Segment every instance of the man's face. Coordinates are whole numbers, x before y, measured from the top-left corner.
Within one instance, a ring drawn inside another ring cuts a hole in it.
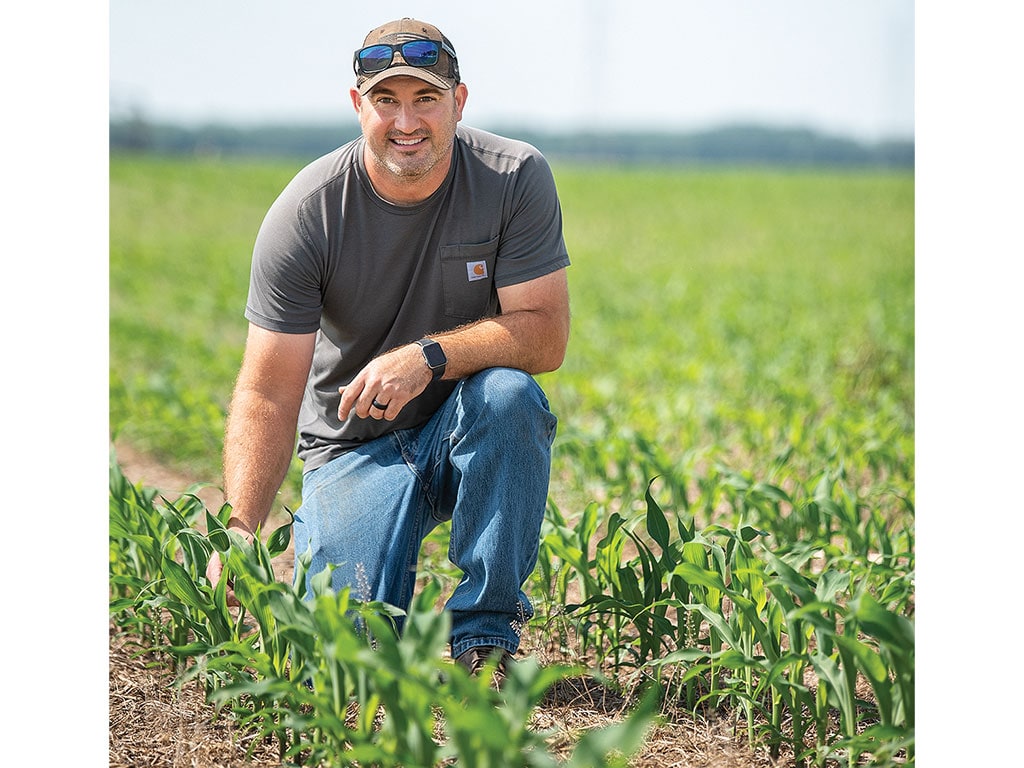
[[[446,175],[453,146],[456,125],[461,118],[467,90],[463,83],[449,90],[441,90],[417,78],[409,76],[395,76],[384,80],[362,97],[353,88],[352,97],[366,142],[377,169],[392,177],[393,182],[425,180]]]

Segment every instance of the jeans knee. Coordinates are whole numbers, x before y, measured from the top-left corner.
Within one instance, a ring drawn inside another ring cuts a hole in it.
[[[488,414],[499,417],[509,415],[519,418],[535,413],[549,413],[549,405],[543,392],[532,376],[521,370],[509,368],[490,368],[482,371],[468,378],[463,385],[463,401],[476,400]]]

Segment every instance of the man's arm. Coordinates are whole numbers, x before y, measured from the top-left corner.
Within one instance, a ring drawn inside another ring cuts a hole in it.
[[[505,367],[516,368],[535,374],[556,370],[563,361],[568,341],[570,320],[566,272],[564,268],[545,276],[497,290],[502,314],[448,332],[431,336],[442,345],[448,359],[444,379],[459,379],[490,367]]]
[[[294,446],[298,414],[313,353],[315,334],[294,335],[271,332],[250,323],[244,358],[235,386],[229,411],[224,444],[224,487],[226,500],[233,508],[228,527],[252,539],[256,529],[268,516],[275,496],[288,470]],[[220,557],[214,556],[207,562],[206,577],[215,586],[221,578],[223,567]],[[238,605],[233,592],[229,587],[227,594],[228,605]]]
[[[569,337],[570,317],[567,278],[564,269],[520,284],[498,289],[501,314],[432,337],[440,343],[448,359],[443,379],[459,379],[490,367],[518,368],[532,374],[556,370],[563,361]],[[431,378],[418,344],[408,344],[373,359],[342,391],[339,418],[345,420],[351,411],[364,418],[368,416],[393,420],[405,405],[425,389]],[[370,407],[374,399],[389,406],[383,411]]]
[[[273,332],[250,324],[243,362],[236,382],[228,415],[224,446],[224,487],[226,500],[233,506],[231,526],[252,532],[267,519],[274,499],[287,472],[294,449],[298,413],[311,363],[316,334],[288,334]]]

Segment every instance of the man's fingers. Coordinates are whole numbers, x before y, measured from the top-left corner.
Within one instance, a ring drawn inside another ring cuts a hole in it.
[[[422,362],[422,356],[417,345],[411,344],[396,349],[373,360],[347,385],[339,388],[341,398],[338,411],[339,420],[344,421],[354,412],[360,418],[384,419],[390,421],[396,419],[404,406],[424,390],[429,381],[429,372]]]
[[[206,571],[206,577],[212,587],[216,588],[220,580],[224,577],[223,566],[218,556],[214,555],[209,560]],[[233,579],[229,578],[226,585],[226,601],[227,605],[236,607],[240,605],[234,592],[233,587]]]
[[[372,418],[379,419],[385,418],[390,405],[389,401],[385,399],[383,402],[379,401],[377,397],[372,397],[369,409],[369,414]]]
[[[348,419],[351,412],[356,405],[360,395],[363,390],[363,386],[354,382],[344,387],[339,387],[339,391],[341,398],[339,405],[338,414],[339,420],[344,421]],[[357,413],[358,415],[358,408],[356,408]]]
[[[386,394],[386,388],[377,389],[376,394],[371,394],[371,389],[367,387],[361,388],[359,396],[354,396],[351,386],[338,388],[341,396],[338,413],[339,420],[345,421],[353,411],[360,418],[367,418],[393,420],[397,417],[407,400],[399,394]]]
[[[207,566],[206,573],[207,578],[211,585],[211,586],[215,586],[219,580],[223,569],[223,567],[218,556],[215,553],[210,559]]]

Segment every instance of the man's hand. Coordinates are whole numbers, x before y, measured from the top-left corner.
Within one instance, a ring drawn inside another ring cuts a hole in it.
[[[497,290],[501,313],[431,337],[441,344],[448,358],[444,379],[457,380],[489,367],[511,367],[535,374],[556,370],[563,361],[568,341],[570,319],[567,281],[564,268],[547,275]],[[338,418],[344,422],[353,410],[358,417],[395,420],[404,406],[425,390],[433,376],[419,345],[414,342],[394,349],[372,360],[347,386],[339,388],[341,399],[338,410]]]
[[[206,578],[212,587],[216,588],[223,574],[223,565],[219,552],[214,552],[209,559],[206,571]],[[247,539],[250,543],[255,539],[249,528],[232,518],[227,526],[228,530],[233,530]],[[240,606],[232,586],[229,581],[226,592],[226,601],[228,606]]]
[[[374,359],[357,374],[347,386],[338,388],[341,396],[338,412],[339,419],[344,422],[353,411],[362,418],[394,420],[408,403],[425,390],[432,378],[431,372],[425,361],[420,346],[413,343],[392,350]]]

